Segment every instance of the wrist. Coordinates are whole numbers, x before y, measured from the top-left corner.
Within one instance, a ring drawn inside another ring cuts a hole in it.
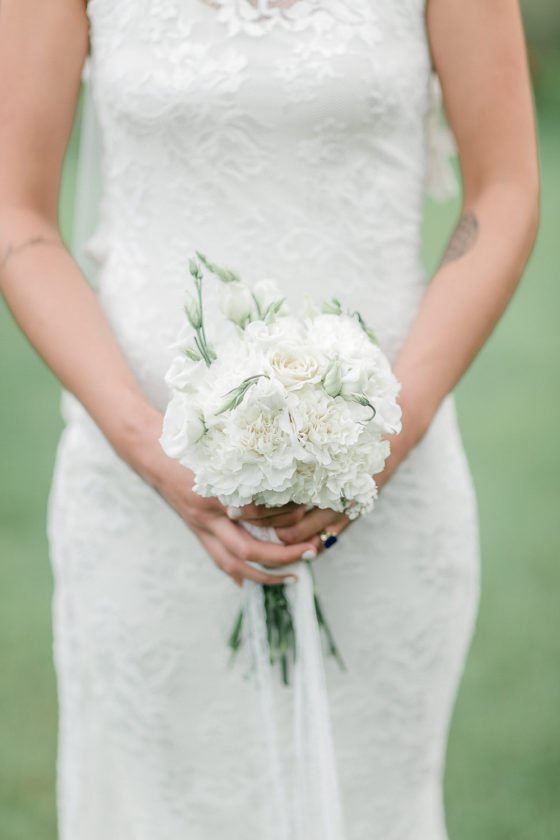
[[[403,447],[407,452],[414,448],[422,439],[429,428],[433,415],[432,411],[421,403],[417,403],[410,394],[406,395],[402,394],[398,401],[402,411],[402,427],[399,437]]]
[[[161,413],[151,405],[147,399],[139,392],[127,392],[120,402],[118,415],[114,422],[111,437],[112,445],[119,456],[133,469],[152,484],[155,484],[155,466],[163,453],[158,440],[162,432],[163,417]]]
[[[399,371],[396,366],[395,374],[401,385],[401,391],[397,399],[402,411],[402,430],[399,436],[409,449],[415,447],[422,439],[428,430],[437,411],[441,400],[428,391],[417,371],[412,371],[407,374],[404,370]]]

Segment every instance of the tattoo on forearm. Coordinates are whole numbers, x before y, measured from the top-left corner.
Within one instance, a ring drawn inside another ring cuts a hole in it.
[[[474,245],[478,237],[479,231],[479,223],[476,215],[472,212],[467,212],[461,217],[453,234],[452,235],[441,261],[440,267],[450,262],[457,260],[467,253]]]
[[[63,247],[60,239],[56,238],[49,238],[39,235],[28,239],[17,245],[9,243],[4,253],[0,255],[0,274],[4,270],[9,261],[16,255],[29,248],[40,245],[51,245]]]

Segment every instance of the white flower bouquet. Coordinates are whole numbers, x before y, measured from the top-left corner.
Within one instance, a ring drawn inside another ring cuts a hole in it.
[[[250,502],[274,508],[290,502],[345,512],[351,519],[372,510],[378,492],[374,475],[382,470],[391,446],[383,436],[400,432],[401,411],[396,399],[401,388],[373,334],[358,312],[347,313],[336,298],[317,308],[307,300],[301,317],[290,313],[277,284],[269,278],[248,286],[236,272],[211,262],[199,251],[189,264],[196,294],[187,294],[185,309],[188,321],[176,345],[178,352],[165,377],[173,395],[166,410],[160,443],[168,456],[178,460],[195,474],[194,491],[206,497],[216,497],[226,506],[242,507]],[[283,586],[263,586],[271,661],[279,660],[287,682],[289,653],[296,653],[293,626]],[[203,304],[204,269],[220,280],[219,299],[223,319],[212,317],[213,333],[208,335]],[[342,663],[315,592],[316,617],[331,652]],[[241,644],[243,617],[241,612],[228,643],[235,652]]]

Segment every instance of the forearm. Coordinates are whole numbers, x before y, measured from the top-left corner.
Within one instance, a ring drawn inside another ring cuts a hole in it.
[[[403,430],[408,418],[416,439],[421,438],[442,401],[458,382],[490,335],[512,296],[524,270],[535,240],[538,216],[537,186],[497,184],[482,191],[465,205],[460,222],[440,266],[429,285],[415,320],[395,362],[395,372],[402,384]]]
[[[119,454],[127,460],[131,459],[137,441],[142,438],[148,425],[157,426],[158,414],[141,391],[121,351],[95,295],[61,240],[57,229],[40,215],[28,210],[3,209],[0,236],[0,289],[12,314],[29,341],[63,385],[77,397]]]

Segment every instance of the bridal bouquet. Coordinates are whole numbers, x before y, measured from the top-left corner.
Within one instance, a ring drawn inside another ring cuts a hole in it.
[[[344,512],[352,519],[372,509],[378,492],[373,475],[381,471],[391,448],[384,435],[400,432],[401,412],[396,400],[400,386],[374,336],[358,312],[346,312],[336,298],[324,303],[320,309],[307,300],[302,315],[291,314],[277,284],[268,278],[248,286],[235,271],[216,265],[199,252],[189,262],[195,294],[187,294],[185,306],[187,321],[177,344],[178,352],[165,376],[173,394],[166,411],[160,442],[165,452],[195,473],[194,491],[206,497],[217,497],[224,505],[241,507],[251,502],[275,508],[290,502]],[[283,586],[263,586],[271,662],[279,660],[287,682],[288,655],[295,652],[294,630]],[[205,319],[202,290],[206,271],[219,279],[218,299],[223,318]],[[341,660],[315,592],[316,618],[325,635],[330,653]],[[228,643],[235,652],[242,641],[242,611]]]

